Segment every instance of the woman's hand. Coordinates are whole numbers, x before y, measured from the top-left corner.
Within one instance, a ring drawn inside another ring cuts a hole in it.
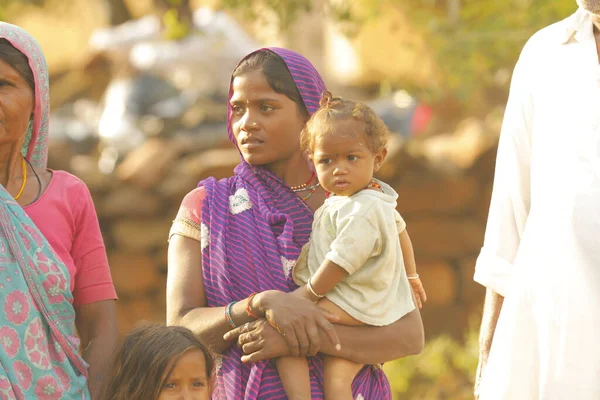
[[[423,305],[427,300],[427,296],[425,290],[421,281],[419,277],[418,276],[415,278],[410,278],[409,281],[410,285],[415,296],[418,308],[421,309]]]
[[[242,349],[244,354],[241,359],[245,363],[253,362],[290,355],[288,345],[283,336],[264,319],[260,319],[255,321],[245,324],[228,332],[224,337],[227,340],[233,340],[237,339],[237,346]]]
[[[316,306],[313,302],[292,294],[272,290],[261,293],[256,296],[258,312],[264,316],[269,324],[278,331],[288,344],[289,352],[291,356],[303,356],[316,354],[321,346],[320,337],[320,330],[324,332],[333,345],[340,349],[340,341],[331,322],[338,322],[338,317]]]

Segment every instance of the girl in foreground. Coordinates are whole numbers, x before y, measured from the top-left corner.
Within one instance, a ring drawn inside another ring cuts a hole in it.
[[[136,329],[126,336],[113,361],[107,386],[102,399],[107,400],[166,400],[171,399],[208,400],[210,396],[210,379],[212,368],[212,358],[204,346],[192,332],[185,328],[173,326],[148,325]]]

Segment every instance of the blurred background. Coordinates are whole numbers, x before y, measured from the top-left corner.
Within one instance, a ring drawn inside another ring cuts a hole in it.
[[[0,0],[0,19],[22,26],[40,41],[51,71],[51,133],[50,168],[67,170],[85,181],[93,194],[109,254],[112,273],[120,299],[118,303],[120,331],[125,334],[138,320],[164,321],[168,231],[183,196],[207,176],[227,177],[240,158],[226,137],[226,96],[230,73],[242,56],[261,46],[283,46],[300,52],[313,62],[334,94],[369,102],[393,131],[388,160],[379,177],[394,186],[400,194],[398,210],[405,217],[415,249],[418,268],[430,298],[422,311],[428,341],[423,354],[385,365],[397,399],[472,399],[472,383],[477,361],[477,332],[484,290],[472,280],[476,256],[481,248],[490,197],[497,141],[512,71],[523,44],[537,29],[566,17],[576,9],[576,0],[229,0],[195,1],[155,0]]]

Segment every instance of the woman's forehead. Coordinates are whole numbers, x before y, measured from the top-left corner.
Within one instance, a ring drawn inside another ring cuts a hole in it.
[[[232,93],[230,101],[233,102],[250,102],[262,100],[277,100],[281,101],[283,98],[287,98],[285,95],[275,92],[271,87],[263,73],[263,72],[257,70],[255,71],[251,71],[234,78],[232,84]]]

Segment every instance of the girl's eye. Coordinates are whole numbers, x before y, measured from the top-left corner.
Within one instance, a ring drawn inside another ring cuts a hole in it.
[[[274,107],[267,105],[261,105],[261,108],[260,108],[262,112],[269,112],[274,110]]]
[[[195,381],[193,384],[194,387],[203,387],[205,386],[204,382],[200,381]]]
[[[350,155],[346,158],[350,161],[354,161],[358,160],[358,157],[354,155]]]
[[[164,389],[172,389],[176,387],[175,383],[172,383],[168,382],[170,383],[165,383],[163,386]]]
[[[327,165],[331,163],[331,159],[327,158],[319,160],[319,163],[325,165]]]
[[[235,114],[239,114],[243,112],[243,108],[241,106],[237,105],[232,105],[232,112]]]

